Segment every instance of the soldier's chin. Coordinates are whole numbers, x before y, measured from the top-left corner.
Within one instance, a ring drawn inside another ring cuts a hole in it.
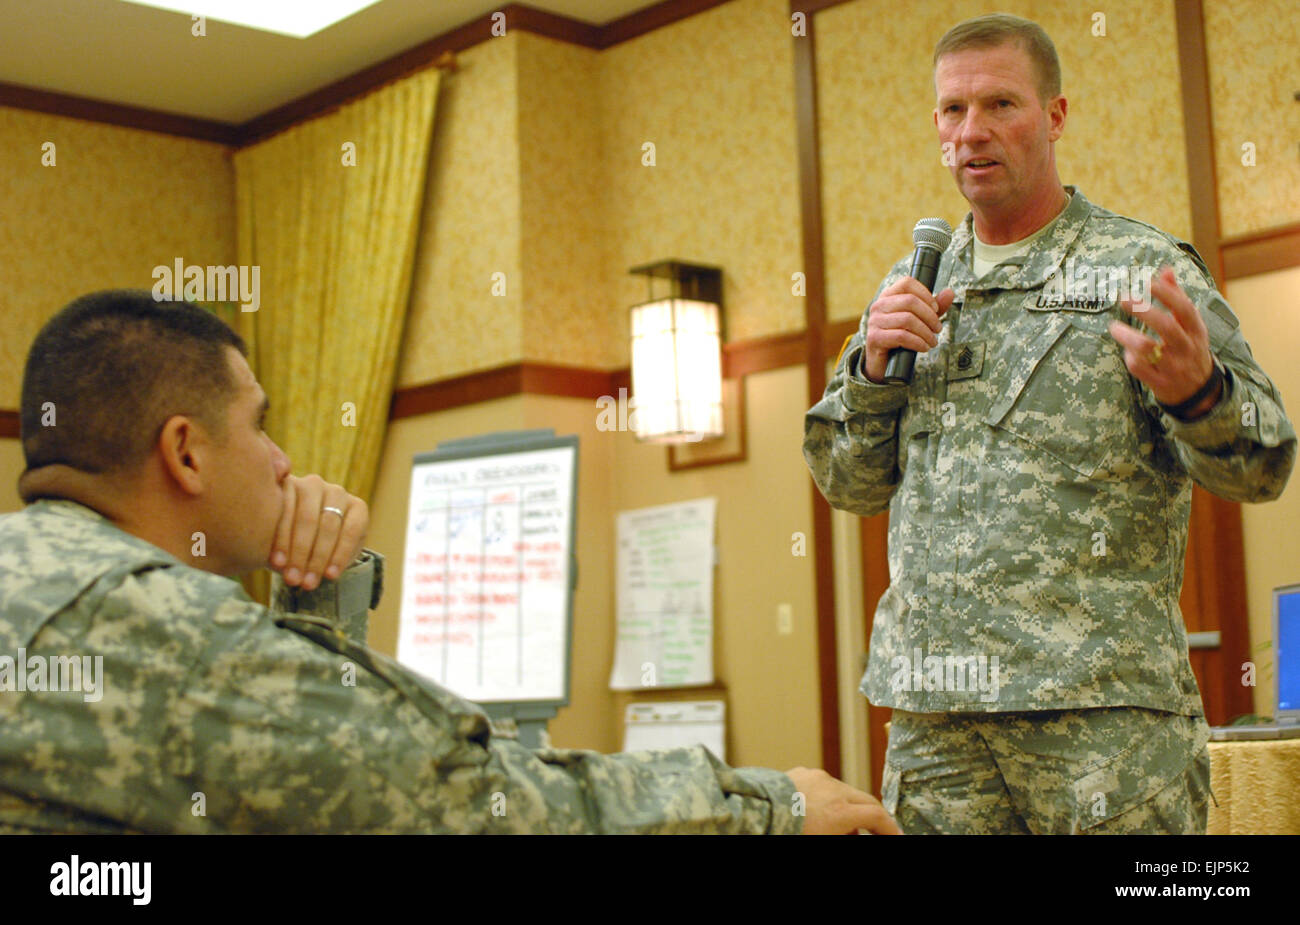
[[[226,573],[228,577],[239,578],[262,569],[266,569],[273,572],[278,571],[272,564],[270,559],[274,534],[271,534],[266,540],[248,544],[246,548],[231,567],[231,571]]]

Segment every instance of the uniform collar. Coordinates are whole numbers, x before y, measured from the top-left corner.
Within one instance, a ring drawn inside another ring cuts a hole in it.
[[[79,502],[67,499],[40,498],[27,505],[27,510],[34,513],[73,518],[91,525],[104,540],[122,544],[158,564],[184,564],[172,554],[122,529],[98,511]]]
[[[1068,185],[1064,187],[1072,197],[1051,230],[1033,242],[1028,253],[995,267],[977,282],[973,270],[973,248],[975,237],[973,229],[973,214],[969,213],[955,232],[948,252],[953,256],[951,276],[947,285],[960,293],[966,288],[993,289],[1036,289],[1045,284],[1058,270],[1093,211],[1093,206],[1077,188]]]
[[[52,513],[76,517],[87,520],[108,522],[107,518],[97,511],[79,502],[67,499],[53,498],[38,498],[27,506],[34,509]]]

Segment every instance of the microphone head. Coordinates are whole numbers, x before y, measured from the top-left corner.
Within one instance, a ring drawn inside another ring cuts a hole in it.
[[[940,218],[930,217],[919,220],[913,229],[913,239],[915,247],[928,246],[933,247],[942,252],[946,250],[952,238],[953,230],[946,220]]]

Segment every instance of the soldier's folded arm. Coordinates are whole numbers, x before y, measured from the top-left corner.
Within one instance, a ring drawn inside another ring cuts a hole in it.
[[[170,734],[176,771],[205,796],[207,815],[232,830],[258,832],[799,833],[802,821],[792,779],[776,770],[726,767],[702,747],[610,755],[584,750],[530,750],[513,741],[493,738],[484,712],[372,650],[346,640],[329,621],[310,616],[274,615],[246,601],[231,601],[214,614],[226,643],[209,649],[194,667],[172,715]]]

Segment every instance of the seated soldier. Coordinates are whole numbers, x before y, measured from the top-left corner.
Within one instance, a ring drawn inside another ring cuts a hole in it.
[[[288,585],[308,591],[355,576],[369,517],[366,502],[317,476],[293,476],[288,458],[261,428],[269,403],[247,364],[242,340],[210,312],[188,303],[158,303],[145,291],[109,291],[78,298],[44,325],[28,355],[22,389],[23,511],[0,519],[0,831],[112,833],[560,832],[743,833],[899,831],[877,801],[817,770],[730,769],[701,747],[607,756],[587,750],[531,749],[493,736],[481,709],[346,637],[318,618],[272,612],[252,601],[232,577],[269,564]],[[39,669],[20,684],[4,684],[4,655]],[[60,687],[74,673],[82,690]]]

